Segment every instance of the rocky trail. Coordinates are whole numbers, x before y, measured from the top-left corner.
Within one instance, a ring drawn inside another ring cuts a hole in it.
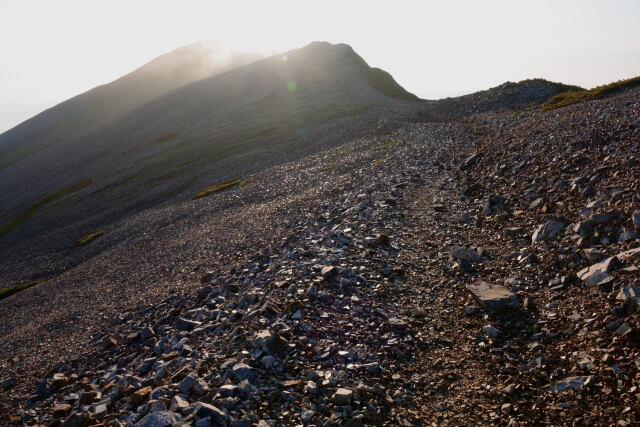
[[[489,112],[441,122],[399,121],[367,145],[360,140],[341,146],[324,166],[340,172],[331,196],[308,205],[301,215],[288,219],[287,235],[252,255],[250,262],[233,264],[202,274],[198,289],[166,297],[161,302],[114,314],[114,320],[55,365],[27,391],[28,377],[4,376],[3,409],[9,424],[65,426],[265,426],[464,425],[638,425],[640,324],[638,319],[640,248],[639,173],[640,92],[636,90],[611,98],[551,111]]]

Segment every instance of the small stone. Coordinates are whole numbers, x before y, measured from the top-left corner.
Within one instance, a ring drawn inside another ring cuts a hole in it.
[[[516,388],[514,384],[509,384],[502,389],[502,393],[506,395],[510,395],[514,393]]]
[[[580,390],[583,386],[588,384],[592,378],[591,376],[575,376],[573,377],[569,377],[555,384],[551,389],[551,391],[556,392],[563,392],[569,390]]]
[[[200,418],[206,417],[210,417],[213,422],[216,423],[220,422],[226,419],[226,416],[224,412],[215,406],[202,402],[196,402],[195,407],[194,414]]]
[[[197,382],[197,378],[194,377],[190,375],[188,375],[182,379],[178,386],[178,391],[183,394],[188,394],[189,392]]]
[[[9,377],[4,380],[3,379],[1,386],[3,391],[4,390],[8,390],[12,388],[16,385],[17,381],[15,377]]]
[[[626,287],[622,287],[620,291],[616,297],[617,300],[625,300],[635,298],[640,298],[640,288],[639,288],[635,286],[624,286]]]
[[[252,343],[254,347],[260,348],[262,350],[267,353],[275,354],[283,358],[289,343],[277,333],[267,329],[259,332],[254,335]]]
[[[317,297],[318,293],[318,288],[317,284],[314,283],[310,285],[306,292],[306,295],[310,298],[314,299]]]
[[[608,274],[604,274],[612,271],[619,266],[619,262],[618,257],[614,256],[610,257],[603,261],[581,270],[577,274],[578,278],[592,285],[603,280],[607,279]]]
[[[486,259],[478,253],[476,249],[467,248],[461,247],[452,248],[451,255],[455,260],[470,262],[469,263],[481,262]]]
[[[170,410],[173,411],[182,412],[182,410],[186,409],[189,405],[188,401],[182,397],[178,395],[176,395],[172,397],[170,405]]]
[[[223,398],[230,397],[238,393],[238,387],[234,385],[230,384],[226,384],[218,388],[218,392]]]
[[[57,373],[53,375],[52,384],[53,389],[58,389],[68,384],[68,378],[62,373]]]
[[[626,242],[630,240],[638,239],[640,238],[640,234],[637,233],[631,229],[627,227],[622,227],[618,239],[618,243],[622,243]]]
[[[321,275],[325,278],[330,278],[336,275],[338,271],[338,269],[334,266],[326,266],[321,269]]]
[[[640,211],[634,211],[632,215],[632,222],[635,228],[640,228]]]
[[[136,404],[140,404],[144,402],[149,396],[152,390],[153,389],[149,386],[140,389],[131,394],[130,398],[132,403]]]
[[[532,235],[532,245],[539,241],[543,241],[552,240],[558,237],[564,228],[564,224],[562,222],[551,220],[544,224],[540,225]]]
[[[69,413],[72,407],[68,404],[58,404],[53,407],[53,414],[54,418],[61,418],[66,417]]]
[[[239,363],[234,365],[232,369],[232,373],[237,379],[241,381],[246,380],[252,382],[259,376],[262,371],[258,369],[251,367],[244,363]]]
[[[269,355],[265,355],[261,360],[261,362],[266,369],[269,369],[273,367],[276,361],[276,360],[273,356]]]
[[[490,324],[483,326],[483,332],[487,335],[493,338],[495,338],[499,336],[501,332]]]
[[[178,318],[178,319],[175,325],[178,330],[185,331],[189,331],[201,325],[201,323],[186,319],[182,318]]]
[[[319,394],[320,391],[318,386],[314,381],[310,380],[307,383],[307,393],[312,394],[310,395],[315,395]]]
[[[135,424],[136,427],[168,427],[172,426],[177,423],[181,420],[181,416],[173,412],[165,411],[156,411],[148,414]]]
[[[335,404],[339,406],[345,406],[350,404],[353,396],[353,391],[349,389],[343,388],[338,388],[338,390],[334,393],[333,398]]]

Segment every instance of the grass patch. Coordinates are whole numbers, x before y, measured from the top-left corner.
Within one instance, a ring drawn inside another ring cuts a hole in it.
[[[33,281],[29,282],[12,286],[6,288],[0,289],[0,300],[8,297],[23,290],[39,284],[45,281]]]
[[[14,218],[5,222],[0,225],[0,236],[5,235],[19,226],[24,222],[35,216],[38,210],[51,203],[59,199],[76,192],[92,183],[91,179],[80,181],[50,194],[44,196],[39,200],[30,206],[23,212]]]
[[[201,190],[189,197],[187,201],[191,201],[199,199],[207,196],[214,193],[222,191],[240,184],[242,183],[242,180],[238,178],[232,178],[215,184],[211,186]]]
[[[376,150],[383,150],[391,148],[398,146],[402,144],[402,141],[400,140],[394,140],[387,143],[386,143],[374,148]]]
[[[105,234],[105,230],[96,230],[91,232],[74,242],[71,246],[74,247],[81,246],[87,244],[97,238]]]
[[[572,89],[553,96],[542,105],[543,110],[547,111],[573,104],[590,100],[594,100],[640,86],[640,76],[633,78],[622,80],[587,90],[580,90]]]
[[[391,156],[387,156],[382,158],[374,160],[370,163],[372,166],[375,165],[385,162],[393,157]]]

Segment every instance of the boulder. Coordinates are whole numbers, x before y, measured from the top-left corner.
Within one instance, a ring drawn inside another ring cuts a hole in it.
[[[519,304],[517,296],[504,286],[500,285],[492,284],[480,280],[466,286],[467,289],[483,308],[492,311],[499,311],[508,308],[517,308]]]

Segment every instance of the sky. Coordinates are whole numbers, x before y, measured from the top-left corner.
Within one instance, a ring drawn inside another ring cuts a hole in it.
[[[158,56],[181,46],[204,40],[221,41],[231,48],[268,53],[282,52],[319,40],[350,44],[370,65],[387,70],[408,90],[423,98],[433,99],[464,94],[489,88],[505,82],[537,77],[588,87],[640,75],[640,0],[524,0],[360,1],[218,0],[214,1],[112,0],[0,0],[0,132],[7,130],[41,111],[98,85],[110,82]]]

